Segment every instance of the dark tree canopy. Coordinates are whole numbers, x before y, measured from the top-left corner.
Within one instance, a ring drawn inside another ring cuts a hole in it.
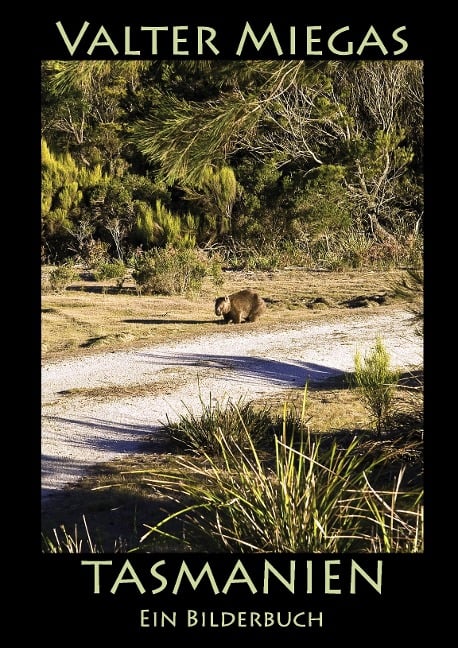
[[[196,245],[258,240],[261,233],[265,242],[310,241],[351,230],[371,241],[403,245],[421,231],[423,208],[423,66],[421,61],[245,61],[46,61],[42,65],[42,129],[43,145],[42,224],[44,257],[54,262],[81,252],[89,241],[105,244],[113,256],[125,256],[138,245],[144,248],[165,245],[173,229],[175,243],[188,236],[191,228]]]

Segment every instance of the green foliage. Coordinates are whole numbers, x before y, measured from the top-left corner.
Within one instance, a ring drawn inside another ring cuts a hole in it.
[[[74,251],[77,255],[84,256],[85,252],[84,247],[91,241],[95,228],[86,210],[85,197],[94,185],[105,182],[100,166],[89,169],[80,167],[70,153],[56,154],[51,151],[46,141],[42,140],[41,214],[43,244],[59,258],[67,258],[70,251]]]
[[[398,267],[402,265],[416,267],[421,266],[422,254],[422,241],[420,237],[411,238],[402,236],[386,242],[375,241],[368,233],[355,227],[333,230],[323,230],[314,237],[308,236],[307,231],[296,222],[296,239],[263,240],[260,236],[257,245],[233,243],[224,247],[220,251],[226,265],[235,269],[245,269],[266,271],[280,269],[289,266],[300,266],[312,269],[318,268],[335,271],[352,269],[375,268],[385,269]]]
[[[352,160],[347,165],[348,198],[352,203],[352,211],[354,219],[364,223],[369,213],[376,213],[379,220],[386,226],[393,226],[394,217],[399,215],[399,204],[404,193],[402,182],[409,166],[413,160],[413,153],[411,148],[405,144],[405,135],[404,130],[393,127],[388,131],[376,130],[371,138],[355,138],[351,145]],[[410,211],[408,207],[410,200],[406,197],[407,215]]]
[[[72,209],[78,206],[82,197],[78,182],[78,168],[70,154],[55,155],[50,151],[46,141],[42,139],[42,169],[41,192],[41,201],[43,224],[50,234],[61,228],[71,227],[70,217]]]
[[[42,66],[42,132],[47,134],[42,153],[42,223],[43,249],[51,262],[60,262],[71,254],[86,260],[90,238],[110,244],[110,255],[125,259],[131,247],[198,246],[227,242],[228,236],[251,249],[249,266],[264,269],[279,267],[285,262],[286,245],[296,238],[300,263],[330,268],[375,266],[421,266],[422,250],[420,226],[423,212],[423,70],[421,61],[364,61],[357,65],[347,62],[257,61],[43,61]],[[345,250],[345,236],[350,231],[360,231],[361,239],[350,238]],[[81,223],[89,223],[90,237],[82,237]]]
[[[399,372],[390,368],[390,357],[380,337],[378,337],[373,349],[366,353],[363,357],[359,351],[355,353],[355,370],[350,380],[353,385],[359,390],[363,403],[373,416],[377,433],[381,435],[384,427],[392,411],[396,385],[399,379]]]
[[[120,280],[124,278],[127,270],[126,265],[121,260],[116,260],[112,262],[107,262],[101,263],[94,268],[94,279],[101,281],[111,279],[116,279]]]
[[[312,264],[316,264],[320,267],[335,271],[341,270],[370,268],[387,269],[403,266],[422,266],[423,242],[421,236],[400,233],[385,240],[376,240],[372,235],[360,228],[354,226],[338,230],[324,230],[308,243],[307,248]]]
[[[276,246],[271,246],[267,245],[262,247],[260,251],[255,248],[251,248],[246,255],[244,265],[246,269],[266,271],[278,269],[285,265],[283,256],[280,249]]]
[[[71,263],[69,263],[58,266],[51,271],[49,275],[49,283],[52,291],[59,292],[64,290],[77,278],[77,274],[75,269]]]
[[[197,415],[188,408],[185,414],[181,415],[177,423],[167,423],[166,429],[176,441],[193,452],[198,454],[221,455],[222,449],[219,436],[223,435],[228,446],[238,446],[246,444],[248,433],[252,443],[258,446],[271,440],[273,431],[271,418],[269,412],[265,410],[257,411],[250,402],[246,402],[244,398],[240,398],[235,404],[230,398],[225,401],[212,400],[211,395],[207,405],[200,396],[201,410]]]
[[[218,170],[206,164],[203,170],[194,194],[202,203],[210,229],[221,235],[231,230],[231,217],[233,206],[237,196],[238,186],[234,171],[230,166],[223,166]]]
[[[361,268],[376,261],[375,254],[376,244],[373,239],[369,237],[363,232],[354,228],[350,228],[340,231],[324,231],[315,243],[314,247],[315,253],[323,267],[330,270],[342,270],[350,268]]]
[[[301,415],[288,416],[285,403],[280,434],[272,434],[275,455],[270,461],[252,437],[253,423],[262,420],[257,416],[253,422],[251,408],[245,408],[249,420],[245,423],[242,413],[235,407],[222,410],[205,408],[201,423],[195,416],[187,417],[175,427],[205,460],[181,459],[179,473],[159,474],[153,470],[145,472],[145,481],[178,502],[184,494],[191,503],[148,528],[142,539],[143,547],[154,547],[154,537],[158,535],[174,538],[167,530],[167,525],[178,516],[186,522],[186,537],[207,536],[216,551],[243,552],[321,552],[368,551],[422,551],[422,533],[421,492],[407,493],[401,491],[402,469],[393,491],[379,492],[369,481],[383,462],[382,456],[371,456],[360,450],[357,436],[345,443],[311,434],[305,421],[306,397],[304,392],[304,406]],[[265,424],[267,433],[279,425],[266,417]],[[180,547],[183,539],[175,537]]]
[[[86,259],[87,267],[93,269],[97,270],[98,267],[104,264],[110,264],[109,245],[107,242],[102,241],[91,238],[87,245],[86,255]]]
[[[424,543],[424,512],[422,502],[423,493],[409,493],[402,490],[402,484],[405,473],[405,467],[402,467],[395,477],[394,485],[391,491],[377,491],[366,479],[366,484],[359,495],[350,500],[350,507],[349,516],[356,517],[362,515],[372,523],[368,529],[362,529],[362,536],[370,551],[377,553],[417,553],[423,551]]]
[[[348,228],[351,224],[351,205],[344,186],[345,174],[345,167],[336,165],[322,165],[312,172],[306,185],[301,205],[304,212],[303,221],[312,235],[325,231],[333,231]]]
[[[241,242],[247,243],[258,242],[260,238],[264,241],[274,242],[283,237],[288,237],[291,233],[291,224],[301,211],[301,203],[304,180],[288,169],[284,171],[278,166],[281,162],[276,155],[262,161],[246,156],[241,160],[237,160],[236,169],[237,176],[240,187],[239,192],[240,198],[234,208],[232,233]]]
[[[239,130],[248,126],[254,127],[259,118],[256,108],[256,100],[248,100],[237,94],[227,95],[223,112],[219,104],[190,101],[172,95],[164,94],[157,113],[154,118],[149,117],[138,121],[133,128],[132,135],[133,141],[146,157],[161,168],[161,175],[168,184],[185,181],[192,186],[199,186],[209,164],[221,166],[225,163],[227,140],[233,138]],[[189,139],[191,134],[191,146]]]
[[[161,201],[157,200],[155,205],[154,216],[157,226],[158,233],[155,238],[156,243],[173,247],[193,248],[196,244],[196,234],[197,226],[196,221],[190,212],[183,217],[173,213],[163,205]]]
[[[209,275],[214,286],[219,287],[223,285],[224,281],[224,277],[222,265],[223,259],[219,254],[214,254],[209,257],[209,267],[207,273]]]
[[[155,248],[136,257],[134,261],[135,265],[132,275],[141,293],[151,293],[171,295],[185,295],[199,292],[202,286],[203,279],[209,274],[212,265],[204,254],[193,248],[176,248],[168,245],[164,248]],[[210,273],[214,276],[214,269]]]
[[[137,201],[134,203],[135,223],[133,234],[133,238],[141,244],[148,246],[155,240],[155,237],[159,228],[158,224],[154,220],[154,213],[152,208],[147,204],[142,201]]]

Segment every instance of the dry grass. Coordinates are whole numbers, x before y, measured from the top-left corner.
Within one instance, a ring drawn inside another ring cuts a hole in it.
[[[212,309],[216,296],[227,294],[248,286],[258,291],[268,302],[267,312],[255,325],[261,329],[280,323],[292,323],[299,320],[343,317],[345,312],[351,310],[345,303],[360,296],[387,295],[383,308],[391,303],[402,304],[403,296],[394,296],[393,285],[405,275],[402,271],[371,272],[318,272],[292,269],[273,272],[225,272],[223,285],[217,290],[208,280],[200,296],[189,297],[137,295],[133,282],[126,282],[121,292],[117,292],[113,282],[95,282],[82,279],[72,284],[62,293],[44,292],[42,298],[42,359],[47,360],[86,354],[99,350],[109,351],[135,346],[178,341],[192,336],[208,334],[214,331],[218,321]],[[376,301],[366,300],[366,307],[379,308]],[[43,273],[44,279],[51,269],[45,267]]]
[[[114,400],[131,396],[139,397],[161,395],[168,392],[172,389],[176,389],[187,384],[189,379],[184,370],[181,377],[177,377],[175,372],[173,372],[173,382],[169,379],[167,374],[172,370],[166,368],[163,369],[161,379],[148,382],[149,381],[127,385],[111,385],[106,387],[100,386],[71,388],[58,392],[60,396],[78,396],[95,400],[103,401]]]

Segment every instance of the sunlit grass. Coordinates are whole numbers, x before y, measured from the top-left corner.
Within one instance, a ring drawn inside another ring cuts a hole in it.
[[[179,462],[183,473],[156,474],[145,472],[145,479],[152,488],[168,492],[178,503],[184,494],[191,503],[154,525],[145,525],[147,529],[139,546],[153,542],[155,533],[170,536],[166,526],[178,517],[184,520],[184,526],[191,529],[190,537],[207,536],[217,549],[223,551],[316,552],[371,551],[420,551],[422,544],[422,519],[419,514],[422,498],[422,488],[406,494],[400,490],[403,473],[401,469],[393,489],[380,491],[371,485],[371,476],[379,478],[380,468],[387,459],[383,453],[368,453],[361,451],[361,443],[357,435],[348,443],[340,445],[336,437],[331,442],[323,435],[313,435],[304,423],[304,417],[288,418],[285,406],[283,433],[273,438],[275,454],[269,461],[256,447],[246,426],[242,428],[246,439],[240,444],[221,433],[214,434],[214,442],[220,445],[217,453],[201,452],[205,461],[183,458]],[[175,539],[181,544],[184,540],[184,534]]]

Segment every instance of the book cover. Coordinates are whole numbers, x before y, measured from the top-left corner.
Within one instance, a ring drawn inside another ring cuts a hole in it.
[[[275,639],[356,641],[385,633],[400,639],[418,637],[419,619],[425,614],[427,549],[424,544],[423,389],[424,74],[427,70],[422,26],[401,14],[383,16],[255,15],[171,14],[120,12],[48,12],[41,16],[36,90],[41,120],[40,193],[41,393],[39,562],[42,636],[62,627],[75,639],[132,639],[140,646],[163,640]]]

